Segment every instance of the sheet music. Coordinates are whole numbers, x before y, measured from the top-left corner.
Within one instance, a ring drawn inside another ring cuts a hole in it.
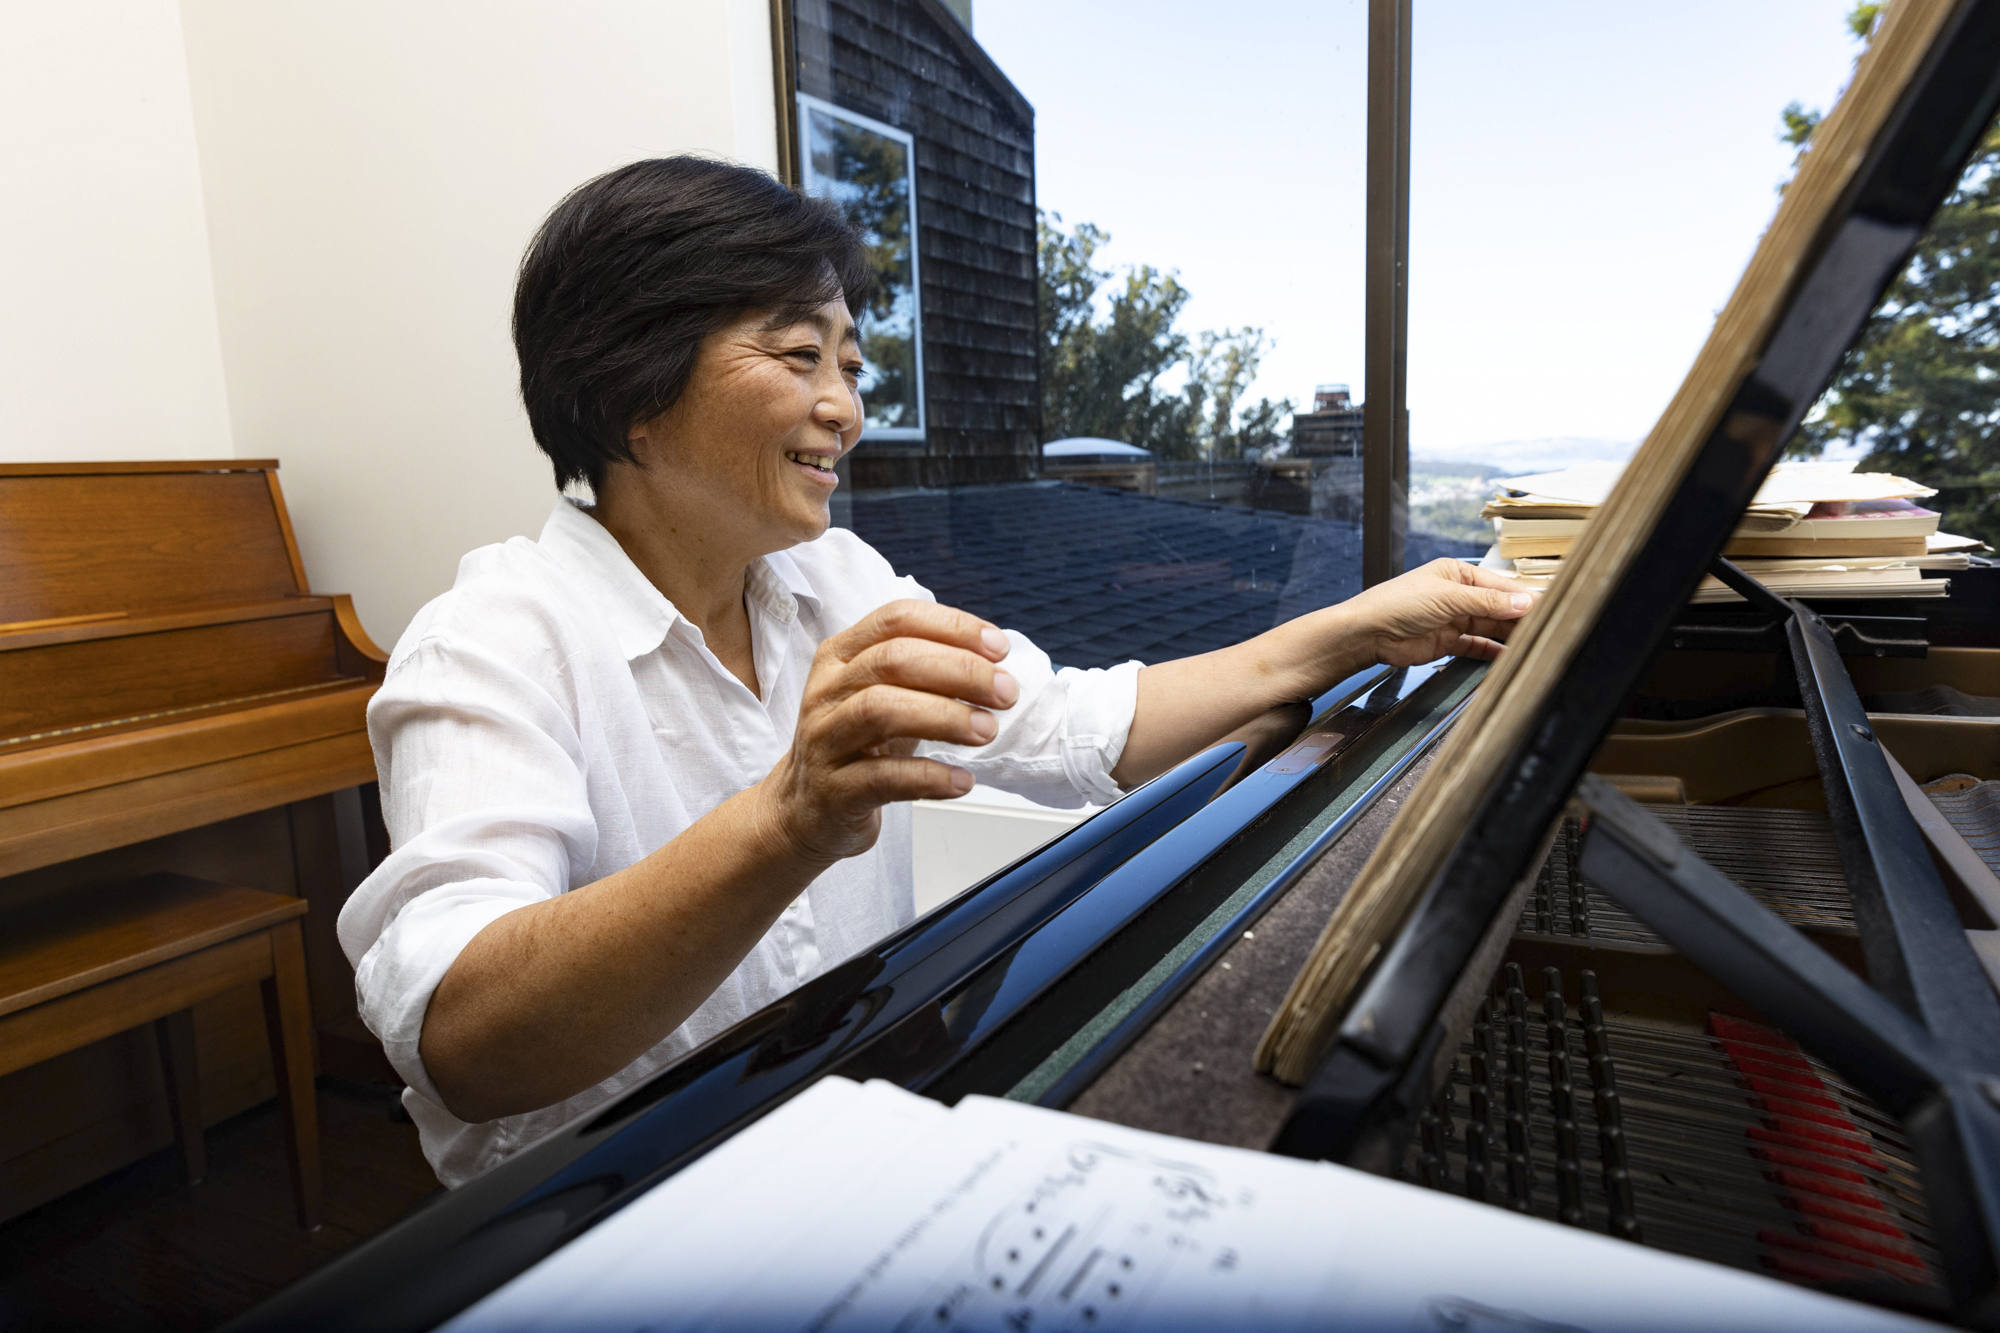
[[[971,1097],[952,1110],[883,1084],[826,1079],[448,1324],[455,1333],[579,1329],[682,1333],[716,1329],[1005,1333],[1131,1329],[1377,1329],[1538,1333],[1656,1329],[1920,1329],[1918,1321],[1341,1168],[1180,1140],[1003,1101]]]

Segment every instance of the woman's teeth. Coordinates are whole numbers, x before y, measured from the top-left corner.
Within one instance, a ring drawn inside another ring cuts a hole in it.
[[[805,454],[794,451],[787,451],[785,455],[788,460],[811,467],[821,471],[830,472],[834,470],[835,456]]]

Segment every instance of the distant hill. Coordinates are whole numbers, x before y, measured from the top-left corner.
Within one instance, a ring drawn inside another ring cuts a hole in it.
[[[1413,445],[1412,467],[1438,471],[1447,466],[1490,471],[1495,475],[1514,475],[1555,470],[1577,462],[1603,460],[1623,461],[1636,450],[1636,442],[1584,437],[1550,437],[1435,450]]]

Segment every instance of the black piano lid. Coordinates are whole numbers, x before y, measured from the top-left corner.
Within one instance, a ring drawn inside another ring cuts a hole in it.
[[[710,1041],[598,1114],[571,1125],[422,1208],[228,1325],[232,1329],[425,1329],[441,1323],[826,1074],[884,1078],[950,1101],[969,1092],[1028,1096],[1016,1086],[1040,1073],[1042,1100],[1110,1059],[1145,1020],[1210,961],[1205,947],[1252,920],[1441,733],[1485,668],[1455,661],[1440,666],[1363,672],[1323,695],[1297,742],[1232,785],[1245,747],[1220,745],[1146,785],[1035,853]],[[1164,952],[1137,935],[1165,928],[1182,951],[1177,966],[1149,974]]]
[[[1689,469],[1670,504],[1676,521],[1658,524],[1576,654],[1562,688],[1555,690],[1405,929],[1353,1002],[1336,1042],[1379,1068],[1407,1066],[1429,1034],[1439,998],[1434,979],[1458,977],[1491,916],[1535,855],[1591,756],[1629,700],[1695,587],[1713,564],[1779,452],[1828,381],[1886,286],[1900,272],[1924,225],[1956,183],[1976,141],[2000,107],[2000,0],[1963,0],[1947,26],[1949,33],[1908,87],[1891,133],[1879,141],[1838,213],[1833,238],[1812,262],[1763,354]],[[1439,900],[1439,884],[1454,886],[1449,907]]]
[[[1785,442],[1830,379],[1880,294],[1901,270],[1930,216],[1958,181],[1972,149],[2000,107],[2000,0],[1962,0],[1829,224],[1771,338],[1671,499],[1673,519],[1652,532],[1574,658],[1398,936],[1366,979],[1279,1141],[1279,1150],[1343,1159],[1403,1134],[1415,1108],[1428,1101],[1444,1003],[1511,888],[1529,871],[1593,753],[1627,704]],[[1939,1197],[1941,1232],[1966,1236],[1950,1265],[1960,1317],[1988,1325],[2000,1318],[2000,1080],[1969,1072],[2000,1073],[2000,1029],[1970,1036],[1958,1021],[1970,1008],[1991,1009],[1992,994],[1980,976],[1977,990],[1918,1014],[1955,1059],[1931,1063],[1923,1075],[1940,1094],[1908,1124],[1914,1139],[1933,1141],[1925,1175]],[[1838,786],[1884,818],[1860,821],[1866,839],[1841,838],[1844,857],[1917,868],[1891,890],[1913,889],[1919,918],[1932,903],[1908,838],[1915,823],[1856,775],[1854,746],[1873,746],[1872,736],[1819,734],[1813,734],[1837,827],[1843,818]],[[1811,653],[1828,716],[1859,709],[1830,633],[1810,612],[1789,612],[1791,652],[1803,678]],[[1858,908],[1871,894],[1849,874]],[[1882,604],[1854,603],[1859,614],[1883,614]],[[1939,934],[1931,943],[1970,953]],[[1979,1189],[1956,1188],[1976,1175]]]

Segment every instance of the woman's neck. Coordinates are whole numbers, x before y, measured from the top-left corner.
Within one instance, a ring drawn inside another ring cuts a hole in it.
[[[643,575],[700,631],[711,650],[753,693],[760,693],[751,652],[748,614],[744,602],[748,565],[757,555],[728,543],[727,525],[716,523],[712,515],[682,514],[671,488],[629,484],[632,479],[608,476],[590,513],[610,532]]]

